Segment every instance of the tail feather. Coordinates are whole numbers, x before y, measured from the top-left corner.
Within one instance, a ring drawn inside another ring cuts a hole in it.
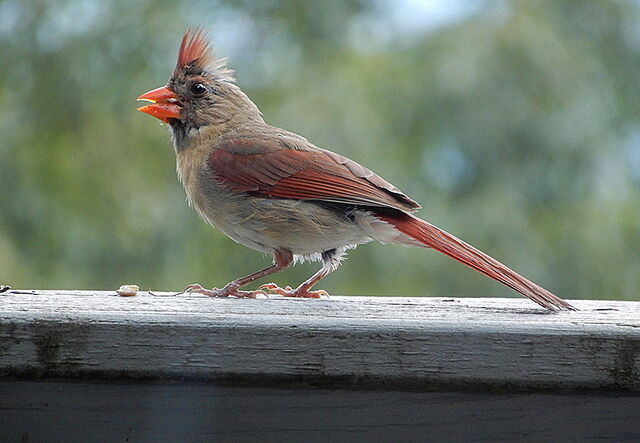
[[[398,212],[394,214],[375,214],[377,218],[392,225],[395,229],[426,246],[434,249],[464,264],[509,287],[549,310],[553,311],[566,310],[577,310],[575,307],[536,284],[518,274],[503,264],[458,238],[435,226],[412,215]]]

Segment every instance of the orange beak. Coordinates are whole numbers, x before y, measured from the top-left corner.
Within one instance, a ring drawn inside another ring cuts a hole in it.
[[[152,103],[141,107],[136,110],[146,113],[163,121],[168,124],[170,119],[180,119],[180,110],[182,106],[178,99],[177,95],[172,91],[166,87],[162,87],[146,92],[137,98],[138,101],[148,101]]]

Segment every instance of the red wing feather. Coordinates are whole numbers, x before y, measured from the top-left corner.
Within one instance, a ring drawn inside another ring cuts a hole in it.
[[[255,148],[256,153],[247,154],[237,152],[240,146],[247,148],[248,140],[238,140],[216,149],[207,160],[216,180],[223,185],[236,191],[269,198],[282,198],[304,200],[316,200],[352,204],[391,207],[406,211],[413,211],[420,206],[392,185],[362,166],[337,154],[322,150],[306,151],[290,149],[270,150]]]

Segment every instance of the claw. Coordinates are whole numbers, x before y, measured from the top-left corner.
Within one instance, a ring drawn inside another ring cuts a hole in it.
[[[189,284],[182,292],[182,294],[187,293],[191,294],[192,293],[197,293],[205,295],[211,297],[225,297],[229,295],[222,295],[220,290],[217,288],[213,288],[210,290],[203,287],[199,284]]]
[[[261,290],[265,289],[271,292],[274,292],[278,290],[283,290],[274,283],[267,283],[269,284],[264,284],[259,287],[258,289]]]
[[[295,290],[289,286],[282,288],[274,283],[267,283],[269,284],[264,284],[259,287],[259,291],[260,290],[266,289],[267,291],[281,295],[285,297],[308,298],[320,298],[324,296],[329,297],[328,291],[323,290],[311,291],[299,288],[295,289]]]
[[[247,298],[257,298],[257,295],[262,295],[268,298],[268,294],[260,289],[253,291],[243,291],[232,287],[228,288],[226,287],[222,289],[217,288],[207,289],[198,284],[189,284],[180,294],[189,293],[199,293],[211,297],[222,298],[226,297]]]
[[[198,284],[191,284],[187,286],[179,293],[181,294],[190,293],[196,291],[205,289],[200,285]]]

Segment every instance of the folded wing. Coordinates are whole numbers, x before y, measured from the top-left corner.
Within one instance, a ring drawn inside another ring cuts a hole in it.
[[[324,201],[358,205],[388,207],[410,212],[420,207],[417,203],[408,197],[397,188],[368,169],[349,159],[338,154],[319,149],[307,150],[290,149],[279,146],[268,146],[252,140],[240,139],[226,142],[213,152],[207,161],[215,180],[229,189],[261,197]]]

